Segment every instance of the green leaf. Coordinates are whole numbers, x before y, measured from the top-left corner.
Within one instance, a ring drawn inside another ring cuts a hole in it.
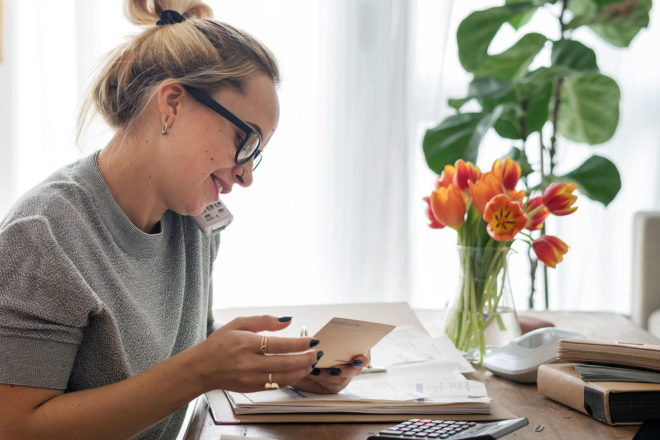
[[[523,12],[516,15],[509,20],[508,21],[516,30],[529,22],[533,16],[537,9],[535,7],[534,9]],[[557,0],[535,0],[531,3],[538,7],[542,6],[547,3],[555,3]],[[529,2],[529,0],[506,0],[505,3],[506,4],[522,3]]]
[[[485,98],[496,99],[505,95],[513,88],[513,83],[509,81],[505,81],[493,76],[484,76],[480,77],[477,77],[472,80],[469,86],[468,95],[471,98]]]
[[[567,5],[575,17],[565,26],[568,30],[587,25],[597,34],[606,41],[613,45],[620,47],[628,47],[631,42],[641,29],[647,27],[649,22],[649,14],[652,4],[652,0],[626,0],[622,1],[596,0],[571,0]]]
[[[499,116],[502,109],[497,108],[494,112],[464,113],[450,116],[446,118],[437,126],[426,131],[423,141],[423,149],[427,163],[430,169],[439,174],[443,171],[445,165],[454,164],[457,159],[462,159],[476,163],[479,146],[485,134]]]
[[[614,14],[609,16],[609,20],[604,23],[595,24],[590,27],[593,31],[609,43],[619,47],[628,47],[634,38],[642,28],[648,27],[649,21],[649,14],[651,7],[651,0],[638,0],[633,10],[629,13],[625,12],[621,15]]]
[[[620,92],[618,86],[614,80],[602,74],[576,74],[565,78],[561,90],[561,103],[558,114],[557,129],[560,134],[571,140],[592,145],[603,143],[612,137],[618,124]]]
[[[490,55],[484,58],[482,64],[475,72],[475,76],[494,76],[504,80],[513,80],[518,79],[525,75],[529,66],[533,61],[536,56],[541,50],[547,40],[545,36],[537,33],[531,33],[525,35],[511,47],[500,54]]]
[[[478,69],[487,55],[487,50],[494,36],[495,36],[502,24],[506,22],[518,14],[525,11],[537,8],[531,3],[513,3],[515,4],[506,5],[473,12],[460,23],[457,32],[457,40],[459,61],[465,70],[472,73]]]
[[[495,77],[481,77],[473,79],[469,86],[467,97],[459,99],[448,99],[448,105],[458,110],[466,103],[472,99],[476,98],[480,99],[483,98],[496,99],[508,93],[513,88],[513,83],[500,80]]]
[[[552,42],[551,63],[554,66],[565,66],[575,71],[586,72],[598,72],[598,67],[595,52],[591,49],[579,42],[572,40],[565,39]]]
[[[553,180],[576,182],[578,186],[579,191],[584,195],[592,200],[597,201],[606,206],[615,198],[621,187],[621,181],[619,172],[616,166],[609,160],[601,156],[593,155],[577,168],[563,176],[558,177]]]
[[[517,30],[529,22],[533,17],[537,9],[532,10],[523,12],[518,14],[511,18],[508,22]]]
[[[489,110],[498,105],[503,106],[504,110],[501,117],[494,125],[496,132],[502,137],[510,139],[526,139],[530,134],[541,130],[548,119],[549,106],[552,93],[552,82],[556,71],[545,68],[544,72],[535,71],[516,84],[513,91],[496,100],[481,99],[480,101],[484,109]]]

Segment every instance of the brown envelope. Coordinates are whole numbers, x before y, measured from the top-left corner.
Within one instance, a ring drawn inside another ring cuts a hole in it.
[[[391,325],[334,317],[313,336],[321,342],[314,348],[321,350],[324,354],[317,364],[317,368],[327,368],[337,365],[350,363],[354,356],[368,353],[370,349],[396,326]]]

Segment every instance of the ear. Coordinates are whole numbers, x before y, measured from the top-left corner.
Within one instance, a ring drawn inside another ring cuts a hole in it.
[[[178,114],[181,109],[184,93],[184,89],[182,85],[177,83],[169,83],[160,87],[157,92],[157,101],[160,114],[160,122],[162,127],[167,122],[168,129],[174,126]]]

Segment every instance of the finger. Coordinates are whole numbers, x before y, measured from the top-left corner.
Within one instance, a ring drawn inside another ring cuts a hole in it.
[[[253,332],[255,333],[263,331],[277,331],[286,328],[291,322],[291,317],[289,316],[277,317],[269,315],[263,315],[259,316],[239,317],[226,324],[226,327],[231,330],[241,330]]]
[[[347,386],[350,382],[350,378],[345,376],[335,376],[331,374],[330,369],[322,369],[318,374],[314,374],[317,369],[313,369],[309,376],[308,375],[309,380],[319,384],[322,388],[332,390],[338,390],[333,392],[340,390]]]
[[[291,338],[268,336],[266,343],[267,348],[265,352],[270,354],[277,353],[294,353],[303,352],[318,345],[318,340],[310,337]],[[259,349],[261,346],[261,342],[262,336],[259,336]]]
[[[358,355],[353,358],[350,365],[353,367],[358,368],[361,370],[364,366],[368,365],[369,361],[370,358],[366,355]]]
[[[279,354],[263,356],[256,359],[257,365],[255,365],[255,369],[263,371],[274,372],[282,372],[304,370],[306,374],[310,372],[317,361],[319,357],[317,352],[311,350],[307,352],[299,354]]]
[[[256,383],[258,384],[262,379],[264,384],[263,388],[267,389],[272,387],[266,387],[269,378],[281,388],[282,387],[295,384],[305,378],[309,372],[309,368],[303,368],[295,370],[283,371],[262,372],[256,373]]]

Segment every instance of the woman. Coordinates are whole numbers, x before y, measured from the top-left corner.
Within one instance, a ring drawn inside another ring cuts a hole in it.
[[[224,389],[248,392],[289,385],[313,392],[336,392],[344,388],[368,358],[358,355],[351,364],[324,370],[314,368],[322,353],[312,348],[319,342],[310,338],[265,338],[255,332],[280,330],[289,325],[291,318],[266,316],[239,318],[215,330],[210,312],[212,265],[218,251],[219,235],[204,236],[192,218],[236,185],[247,187],[252,183],[253,169],[277,127],[279,112],[277,93],[278,68],[269,50],[248,34],[210,19],[210,8],[197,0],[130,0],[126,9],[130,21],[148,28],[110,54],[92,88],[90,100],[81,113],[83,124],[92,105],[117,132],[102,150],[54,173],[17,202],[0,227],[0,439],[62,438],[116,438],[165,439],[177,437],[188,401],[211,389]]]

